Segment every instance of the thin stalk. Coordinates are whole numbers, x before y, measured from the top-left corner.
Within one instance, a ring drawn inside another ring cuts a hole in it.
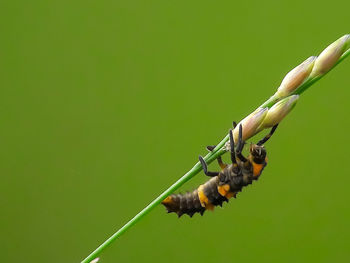
[[[106,248],[114,241],[140,220],[159,204],[167,197],[200,172],[203,169],[198,161],[188,172],[172,185],[161,194],[140,212],[130,220],[115,233],[110,237],[80,263],[88,263],[94,259]],[[225,144],[229,140],[229,136],[224,137],[221,141],[212,152],[208,153],[204,158],[208,164],[215,160],[219,156],[220,156],[226,152],[224,148]],[[299,95],[306,91],[309,87],[322,78],[325,74],[323,75],[307,79],[293,94]],[[275,104],[279,100],[272,96],[267,101],[263,103],[260,107],[264,108],[267,107],[269,108]],[[341,57],[333,67],[332,69],[350,55],[350,49],[348,49]]]

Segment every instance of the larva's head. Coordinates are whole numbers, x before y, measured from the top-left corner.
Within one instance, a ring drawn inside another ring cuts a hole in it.
[[[254,160],[261,160],[261,161],[265,160],[266,156],[266,151],[264,147],[256,144],[251,144],[250,147],[250,152]]]

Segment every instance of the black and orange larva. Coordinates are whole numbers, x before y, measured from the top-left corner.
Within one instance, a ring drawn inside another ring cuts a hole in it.
[[[220,172],[211,172],[207,170],[207,165],[204,159],[199,155],[200,162],[206,175],[212,178],[193,191],[185,194],[172,194],[161,202],[166,208],[169,213],[173,212],[180,216],[187,214],[191,217],[197,212],[202,215],[207,210],[213,210],[215,206],[219,205],[221,206],[224,201],[228,202],[231,197],[236,197],[236,194],[242,190],[242,188],[252,183],[253,181],[258,179],[267,163],[266,151],[263,145],[272,135],[278,126],[277,123],[265,137],[256,144],[251,144],[249,156],[246,158],[241,154],[245,143],[242,138],[242,125],[239,126],[239,133],[237,146],[235,151],[235,146],[231,129],[229,133],[230,141],[230,151],[232,164],[227,165],[223,163],[221,157],[217,158],[219,164],[222,169]],[[212,151],[215,146],[208,146],[207,149]]]

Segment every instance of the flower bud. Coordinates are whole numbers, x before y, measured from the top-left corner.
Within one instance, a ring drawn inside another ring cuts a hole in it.
[[[336,63],[344,52],[350,47],[350,36],[349,34],[340,38],[328,46],[318,57],[315,62],[315,64],[311,74],[312,77],[315,77],[324,74],[330,70]]]
[[[261,131],[263,129],[269,128],[281,122],[284,117],[294,108],[299,97],[299,95],[293,95],[286,98],[285,98],[278,102],[269,109],[267,113],[265,118],[260,126],[257,131]]]
[[[257,130],[257,129],[261,124],[265,117],[268,111],[268,108],[259,108],[245,118],[242,121],[238,123],[237,127],[235,128],[233,132],[234,140],[236,142],[238,141],[239,127],[242,123],[242,127],[243,135],[242,133],[243,140],[244,140],[248,139],[256,134]]]
[[[296,67],[287,74],[282,81],[282,82],[275,95],[279,98],[283,98],[293,93],[309,76],[313,68],[314,64],[315,61],[317,57],[313,56],[307,59],[302,63]]]
[[[99,260],[99,258],[96,258],[94,259],[89,263],[97,263]]]

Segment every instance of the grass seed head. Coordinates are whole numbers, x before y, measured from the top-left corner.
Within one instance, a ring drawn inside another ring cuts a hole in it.
[[[245,118],[240,122],[239,122],[237,126],[234,130],[233,134],[235,142],[238,141],[239,126],[242,124],[242,128],[243,134],[242,133],[243,140],[244,140],[248,139],[256,134],[257,130],[257,129],[261,124],[263,120],[264,120],[268,110],[267,108],[259,108]]]
[[[281,84],[276,93],[276,97],[279,98],[283,98],[293,93],[309,76],[313,68],[314,64],[315,61],[317,57],[313,56],[307,59],[288,73],[283,79]]]
[[[334,42],[327,47],[318,57],[315,62],[314,67],[312,71],[310,76],[312,77],[316,77],[320,75],[324,74],[330,70],[336,63],[344,52],[350,47],[350,34],[346,35],[345,35]]]
[[[277,124],[281,122],[288,113],[293,109],[296,104],[297,100],[299,99],[299,95],[292,95],[281,100],[271,107],[268,111],[265,118],[262,123],[258,129],[258,131],[260,131],[264,129],[272,127]]]

